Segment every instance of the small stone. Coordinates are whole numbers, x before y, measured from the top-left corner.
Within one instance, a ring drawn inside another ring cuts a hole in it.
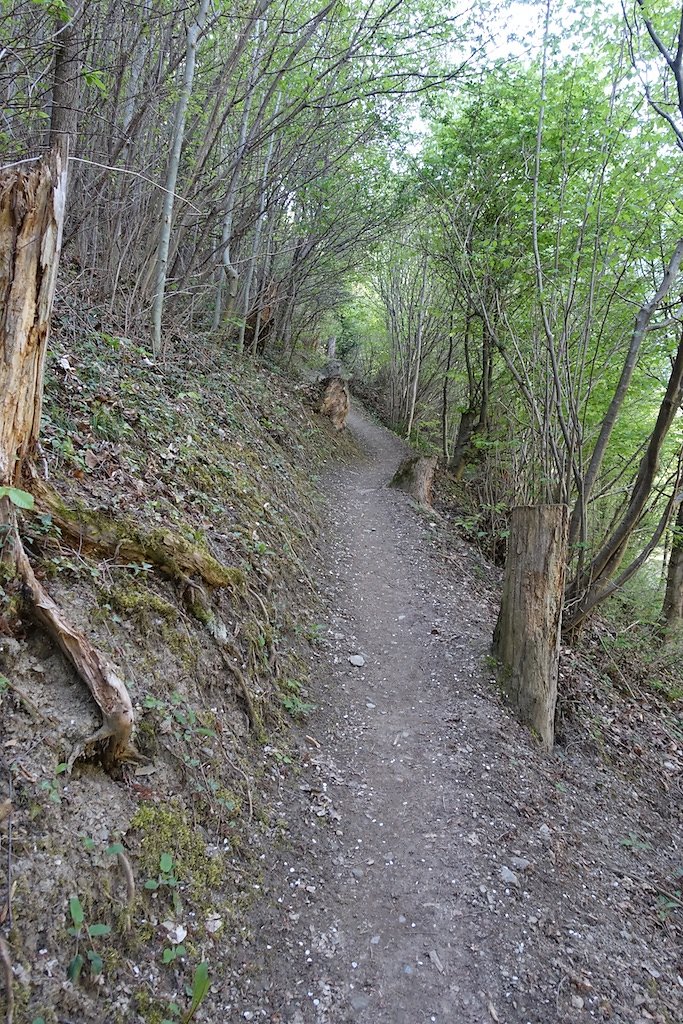
[[[505,866],[501,866],[499,874],[502,882],[506,885],[511,885],[518,888],[520,887],[519,879],[515,873]]]
[[[584,999],[580,996],[573,994],[571,998],[572,1007],[579,1010],[583,1009],[584,1005]]]
[[[351,874],[357,879],[362,879],[364,876],[364,871],[360,868],[353,868]]]
[[[349,655],[348,660],[350,664],[356,667],[362,667],[366,664],[363,655]]]
[[[380,941],[380,935],[373,935],[370,941],[372,945],[378,945]]]
[[[522,872],[527,870],[531,866],[531,862],[525,858],[521,857],[512,857],[510,860],[512,867]]]
[[[551,829],[547,824],[543,823],[538,830],[540,836],[545,840],[549,840],[551,837]]]
[[[253,1020],[254,1016],[253,1012],[251,1011],[244,1011],[243,1016],[245,1020],[249,1021]]]
[[[406,975],[410,976],[414,973],[414,969],[409,965],[405,965],[403,969],[403,973]]]
[[[360,994],[352,995],[350,1000],[351,1006],[355,1011],[359,1011],[368,1008],[370,1000],[366,995]]]

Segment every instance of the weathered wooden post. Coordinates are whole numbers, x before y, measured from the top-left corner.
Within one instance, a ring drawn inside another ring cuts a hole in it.
[[[568,510],[566,505],[542,505],[513,508],[500,612],[494,634],[492,653],[499,664],[499,680],[522,722],[528,725],[537,733],[546,749],[551,750],[554,740],[554,723],[557,693],[560,635],[568,534]]]

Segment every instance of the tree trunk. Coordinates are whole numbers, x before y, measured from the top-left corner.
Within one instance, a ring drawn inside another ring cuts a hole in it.
[[[405,491],[421,504],[430,506],[434,474],[438,463],[438,456],[410,456],[403,460],[391,481],[389,486]]]
[[[640,463],[637,475],[632,488],[628,507],[620,521],[595,555],[588,569],[574,579],[568,588],[569,597],[577,599],[570,614],[565,617],[565,626],[574,631],[579,627],[594,608],[613,592],[613,588],[605,585],[621,565],[629,540],[645,512],[659,468],[660,454],[668,433],[678,412],[683,394],[683,332],[655,425]]]
[[[67,185],[68,140],[62,140],[58,149],[30,170],[11,170],[0,174],[0,394],[4,395],[0,419],[0,554],[6,576],[20,582],[35,619],[46,629],[86,683],[103,714],[103,725],[96,733],[73,751],[70,764],[91,741],[108,740],[105,753],[111,761],[119,760],[128,751],[133,722],[132,705],[125,686],[110,664],[68,623],[35,576],[20,540],[14,497],[27,504],[29,497],[22,489],[30,485],[32,473],[31,459],[39,434],[44,382],[44,365],[62,236]],[[19,495],[10,491],[19,487]]]
[[[683,500],[679,504],[671,545],[671,549],[668,568],[666,588],[662,611],[662,622],[667,633],[678,633],[683,623]]]
[[[158,357],[161,352],[161,322],[164,300],[175,191],[182,149],[187,111],[193,85],[197,45],[207,14],[209,0],[201,0],[195,21],[188,26],[186,41],[186,57],[183,81],[177,103],[172,134],[172,142],[165,182],[165,189],[162,209],[160,234],[156,252],[155,285],[152,309],[152,341],[154,355]]]
[[[54,67],[49,140],[51,147],[61,149],[68,144],[68,150],[72,155],[76,152],[79,114],[81,70],[82,61],[81,46],[80,13],[76,13],[66,27],[61,25],[57,38]]]
[[[424,319],[424,307],[426,291],[426,284],[427,264],[426,259],[423,264],[415,344],[416,348],[415,365],[415,372],[410,393],[408,420],[406,432],[406,438],[410,440],[415,412],[422,358],[423,329]]]
[[[516,710],[519,719],[537,733],[546,749],[553,749],[557,689],[561,619],[568,534],[568,509],[564,504],[514,508],[512,514],[501,606],[494,635],[492,652],[500,665],[500,683]]]

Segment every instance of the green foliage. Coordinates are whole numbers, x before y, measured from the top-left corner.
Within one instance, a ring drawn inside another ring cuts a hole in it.
[[[287,712],[294,718],[304,718],[314,711],[316,706],[302,699],[303,685],[300,681],[293,679],[285,679],[279,681],[280,695],[280,702]]]
[[[92,940],[110,935],[112,926],[102,923],[87,923],[84,909],[78,896],[72,896],[69,901],[69,913],[73,923],[67,933],[75,938],[77,951],[69,964],[67,971],[67,977],[74,983],[78,982],[85,966],[89,965],[90,974],[94,977],[102,973],[104,965],[103,959],[94,947]],[[78,951],[79,942],[82,938],[86,942],[85,956]]]
[[[0,499],[7,497],[12,504],[21,509],[32,510],[34,507],[34,499],[31,494],[18,488],[6,486],[0,487]]]

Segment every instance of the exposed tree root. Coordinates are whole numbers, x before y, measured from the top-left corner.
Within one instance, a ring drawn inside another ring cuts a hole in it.
[[[131,562],[148,562],[173,579],[185,582],[192,576],[198,576],[212,587],[229,587],[241,591],[246,584],[242,570],[225,566],[203,549],[170,530],[163,528],[146,533],[130,521],[108,519],[106,515],[83,508],[70,509],[54,490],[35,476],[32,483],[32,490],[38,504],[51,514],[54,521],[65,534],[77,540],[80,544],[101,550]]]
[[[4,939],[0,934],[0,963],[6,990],[6,1003],[5,1018],[6,1024],[13,1024],[14,1010],[13,975],[9,947]]]
[[[103,762],[108,768],[135,755],[130,743],[134,719],[132,703],[125,684],[119,677],[113,667],[66,619],[58,607],[36,578],[18,534],[16,523],[11,523],[14,566],[27,594],[33,616],[55,642],[88,687],[103,716],[102,725],[93,735],[78,743],[68,758],[69,769],[86,750],[98,743],[102,744]]]

